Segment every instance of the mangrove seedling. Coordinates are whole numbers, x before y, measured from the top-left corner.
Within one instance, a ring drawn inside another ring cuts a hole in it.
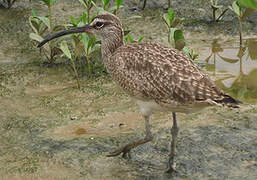
[[[224,10],[222,12],[218,17],[219,18],[215,18],[217,17],[216,14],[217,10],[222,10],[220,9],[224,6],[218,5],[218,0],[210,0],[212,11],[212,20],[213,22],[217,22],[221,20],[225,13],[227,12],[228,8],[227,8]]]
[[[251,14],[257,9],[257,3],[249,4],[252,5],[252,6],[244,8],[244,5],[242,4],[246,4],[254,1],[252,0],[245,0],[239,1],[241,0],[235,0],[232,5],[232,6],[229,7],[237,16],[239,23],[239,32],[240,42],[240,46],[242,46],[242,22],[244,18],[249,16]],[[255,7],[254,5],[256,4],[256,9],[253,7]]]
[[[111,13],[117,15],[119,13],[119,9],[122,7],[123,1],[124,0],[115,0],[115,6],[109,7],[110,5],[110,0],[101,0],[102,4],[103,7],[100,7],[93,2],[93,4],[97,10],[99,14],[100,13]]]
[[[174,29],[180,22],[181,24],[182,19],[176,18],[175,17],[175,13],[172,8],[169,8],[167,13],[164,13],[163,16],[163,20],[166,25],[168,29],[168,42],[171,43],[171,35],[172,29]]]
[[[59,30],[63,30],[63,26],[58,26],[60,25],[55,26],[53,25],[52,12],[52,7],[56,0],[41,0],[48,8],[48,14],[45,16],[38,16],[36,11],[32,10],[32,16],[29,17],[29,23],[33,31],[33,32],[29,34],[30,39],[34,40],[38,42],[42,41],[44,34],[51,34],[51,33]],[[57,45],[57,41],[54,41],[43,47],[40,50],[52,65],[53,64],[55,60],[56,55],[60,54],[60,49]]]
[[[72,34],[72,45],[74,53],[75,58],[72,58],[75,60],[82,57],[83,56],[85,56],[87,62],[88,70],[88,75],[90,75],[92,74],[92,70],[91,57],[92,53],[93,53],[99,49],[99,44],[98,44],[94,35],[89,35],[84,33],[82,34]],[[66,24],[66,27],[79,27],[85,25],[87,21],[87,18],[85,13],[83,13],[77,20],[72,16],[70,16],[71,22],[71,24]]]
[[[195,54],[194,51],[184,46],[186,45],[186,44],[183,31],[180,29],[176,28],[177,25],[182,22],[183,19],[181,19],[175,18],[175,14],[173,10],[174,9],[169,8],[167,13],[164,13],[163,16],[163,20],[165,23],[168,29],[168,43],[172,45],[172,41],[174,43],[174,47],[179,50],[181,50],[192,59],[195,60],[198,56],[198,54]]]
[[[110,2],[110,0],[101,0],[103,7],[104,10],[107,10],[107,8]]]
[[[116,16],[119,12],[119,9],[122,7],[123,1],[124,0],[115,0],[116,7],[116,11],[115,9],[114,13]]]
[[[194,52],[194,50],[189,48],[185,46],[182,50],[187,56],[193,60],[196,60],[197,59],[199,55]]]
[[[81,4],[85,6],[87,14],[87,22],[88,24],[91,20],[91,16],[90,18],[91,13],[92,12],[90,12],[93,6],[93,2],[94,4],[95,0],[79,0]]]
[[[62,41],[60,45],[60,48],[65,55],[71,60],[72,64],[73,71],[76,79],[77,81],[77,86],[79,90],[80,88],[80,84],[78,75],[74,60],[77,58],[73,55],[71,53],[69,49],[66,41]]]
[[[143,39],[142,35],[138,40],[136,40],[129,34],[127,34],[124,38],[125,42],[128,43],[138,43],[142,41]]]
[[[237,1],[234,1],[232,5],[232,6],[229,7],[237,16],[239,23],[239,32],[240,42],[240,46],[242,46],[242,22],[243,14],[242,5],[239,5],[241,4]]]

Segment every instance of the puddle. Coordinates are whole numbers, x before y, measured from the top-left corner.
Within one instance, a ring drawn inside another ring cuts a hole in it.
[[[245,102],[253,103],[257,103],[257,39],[249,39],[245,40],[245,45],[241,48],[237,46],[237,42],[232,42],[233,44],[231,46],[231,42],[227,42],[223,43],[216,39],[212,41],[211,47],[206,48],[200,53],[206,55],[200,58],[206,63],[205,69],[215,80],[217,85],[222,88],[225,92],[238,99]]]
[[[66,140],[75,138],[81,136],[93,138],[98,137],[114,137],[131,133],[139,127],[143,128],[144,121],[140,114],[139,113],[135,113],[129,112],[128,113],[122,112],[113,112],[109,113],[104,116],[96,116],[94,117],[92,116],[86,120],[82,122],[77,122],[71,123],[68,125],[62,126],[55,129],[50,130],[45,133],[46,136],[50,136],[52,138]]]

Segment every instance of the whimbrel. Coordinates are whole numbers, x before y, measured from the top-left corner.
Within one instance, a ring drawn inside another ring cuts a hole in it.
[[[123,30],[119,18],[111,14],[103,14],[95,17],[92,22],[84,26],[56,33],[50,36],[41,42],[38,47],[42,46],[47,42],[53,39],[67,34],[88,32],[96,34],[101,37],[101,47],[102,57],[105,67],[112,77],[132,98],[136,99],[145,121],[146,136],[139,140],[128,144],[110,153],[108,156],[116,156],[120,154],[125,157],[130,150],[153,139],[150,129],[149,117],[156,111],[171,111],[173,116],[173,125],[171,129],[172,139],[167,172],[173,172],[175,168],[174,158],[178,132],[179,131],[176,118],[176,112],[189,113],[197,111],[209,106],[215,105],[233,107],[237,107],[240,102],[226,94],[219,88],[214,83],[206,74],[201,71],[199,67],[195,65],[193,61],[181,52],[175,49],[156,43],[134,43],[125,45],[123,41]]]

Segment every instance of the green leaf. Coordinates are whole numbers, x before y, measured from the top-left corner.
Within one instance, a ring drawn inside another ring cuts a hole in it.
[[[238,0],[239,2],[240,3],[249,8],[256,9],[257,9],[257,1],[255,0]]]
[[[80,3],[86,7],[87,7],[87,4],[83,1],[85,0],[79,0]]]
[[[48,17],[38,17],[38,19],[40,19],[48,28],[49,30],[50,28],[50,21]]]
[[[87,16],[85,12],[84,11],[79,19],[79,22],[83,22],[83,24],[86,24],[87,22]]]
[[[88,50],[89,44],[89,37],[86,33],[82,33],[84,34],[81,34],[82,38],[82,41],[85,47],[85,52],[89,51]]]
[[[65,29],[63,25],[57,25],[53,27],[53,31],[60,31]]]
[[[182,50],[184,53],[188,55],[189,53],[190,55],[190,49],[189,48],[185,46]]]
[[[34,10],[32,10],[32,16],[35,16],[33,17],[38,16],[36,11]]]
[[[34,32],[38,34],[39,28],[39,24],[34,20],[35,18],[31,16],[29,18],[29,23]]]
[[[184,38],[183,31],[179,29],[171,28],[171,30],[173,33],[172,32],[173,36],[172,35],[173,38],[175,43],[180,40],[184,40]]]
[[[72,59],[71,54],[66,41],[62,41],[60,47],[60,48],[66,56],[70,59]]]
[[[134,40],[132,36],[128,35],[128,39],[130,43],[134,43]]]
[[[168,13],[170,24],[172,24],[175,16],[174,10],[171,8],[169,8],[168,11]]]
[[[37,34],[33,33],[30,33],[29,35],[30,39],[35,40],[39,42],[43,41],[43,38]]]
[[[163,18],[166,24],[169,28],[172,27],[172,26],[174,22],[175,13],[174,13],[173,9],[169,8],[168,11],[168,13],[163,14]]]
[[[74,25],[69,23],[65,24],[64,23],[64,27],[74,27]]]
[[[70,16],[70,17],[72,24],[76,26],[77,24],[75,18],[72,16]]]
[[[117,8],[121,8],[119,7],[123,4],[123,0],[115,0],[115,1]]]
[[[109,13],[109,12],[105,10],[101,7],[97,6],[92,0],[92,3],[96,9],[99,14],[102,14]]]
[[[194,54],[192,59],[194,60],[198,58],[199,55],[198,54]]]
[[[87,50],[89,54],[94,50],[94,47],[96,39],[95,36],[91,36],[90,38],[89,36],[88,49],[89,50]]]
[[[237,1],[234,1],[232,5],[232,8],[230,7],[239,17],[241,13],[240,10],[240,6],[239,6]]]
[[[165,23],[168,27],[169,29],[171,25],[170,23],[169,18],[169,17],[167,13],[166,13],[164,14],[163,15],[163,19]]]
[[[106,9],[106,7],[110,2],[110,0],[101,0],[103,5],[103,8]]]
[[[38,42],[39,42],[43,41],[43,38],[39,35],[34,33],[30,33],[29,35],[30,39],[34,40]],[[49,54],[50,52],[50,48],[49,44],[45,44],[42,48],[48,52]]]
[[[54,4],[55,2],[56,4],[56,0],[50,0],[50,3]]]
[[[140,37],[137,42],[141,42],[143,39],[143,37]]]
[[[182,50],[187,56],[193,60],[195,60],[198,56],[198,54],[194,54],[194,50],[193,49],[189,49],[189,48],[185,46]],[[200,64],[198,63],[197,63],[198,65]],[[200,66],[202,66],[201,64]]]
[[[116,6],[111,6],[113,7],[108,8],[108,11],[112,13],[116,13],[114,12],[118,9],[117,8]]]
[[[175,44],[175,48],[179,50],[182,50],[183,49],[185,45],[185,41],[183,33],[183,31],[179,29],[173,28],[171,28],[171,35],[173,39]]]

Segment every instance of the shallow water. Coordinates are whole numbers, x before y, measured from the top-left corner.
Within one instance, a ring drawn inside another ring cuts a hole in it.
[[[244,102],[255,103],[257,102],[257,39],[252,38],[244,40],[244,44],[241,48],[236,40],[231,40],[227,42],[221,42],[217,39],[214,39],[210,47],[206,47],[201,51],[200,60],[206,63],[204,68],[215,80],[217,85],[230,95]]]
[[[202,179],[240,179],[257,180],[257,153],[256,149],[257,135],[257,120],[256,95],[256,39],[244,39],[244,48],[238,54],[239,48],[238,42],[233,35],[225,38],[207,34],[203,35],[193,32],[185,35],[189,41],[187,45],[197,50],[202,67],[216,81],[217,85],[233,96],[245,102],[240,109],[225,109],[214,107],[192,115],[177,114],[180,128],[178,140],[176,161],[178,173],[171,177],[163,172],[168,158],[170,143],[171,114],[165,113],[157,113],[151,119],[151,124],[154,135],[154,140],[133,150],[131,160],[118,157],[110,158],[104,157],[107,153],[124,144],[144,136],[144,121],[135,103],[118,88],[114,84],[107,76],[94,79],[81,78],[82,89],[78,91],[71,69],[67,63],[48,68],[42,65],[43,57],[39,57],[38,51],[30,41],[27,33],[31,31],[28,24],[23,21],[30,16],[30,3],[20,9],[12,9],[8,12],[0,10],[0,23],[1,27],[0,50],[0,179],[95,179]],[[165,43],[167,33],[165,27],[160,21],[162,10],[147,9],[140,19],[124,19],[123,24],[127,25],[133,31],[136,36],[145,36],[144,41],[153,41]],[[83,10],[78,1],[60,0],[56,7],[55,12],[58,16],[64,18],[58,20],[67,22],[70,14],[79,15]],[[45,7],[39,6],[35,3],[33,9],[37,9],[44,14]],[[210,24],[203,23],[201,27],[191,24],[191,29],[197,28],[202,29]],[[229,25],[221,23],[217,25],[218,32]],[[190,31],[190,25],[185,28],[185,32]],[[196,39],[194,43],[190,40],[191,36]],[[237,25],[237,20],[229,24]],[[17,7],[21,5],[22,1],[18,1]],[[217,26],[211,25],[210,30]]]

